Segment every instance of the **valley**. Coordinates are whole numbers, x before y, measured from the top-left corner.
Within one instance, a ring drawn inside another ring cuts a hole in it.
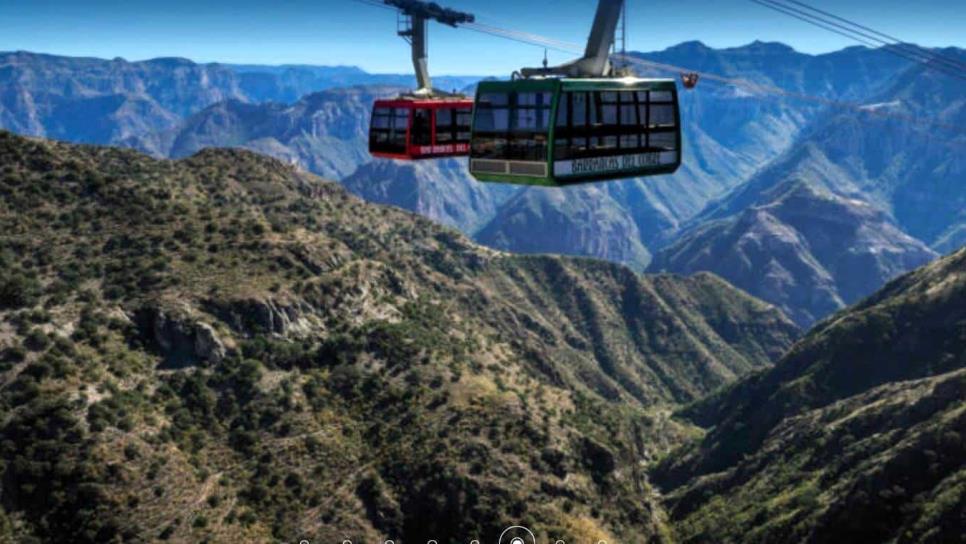
[[[521,253],[550,253],[601,258],[642,270],[679,272],[710,271],[782,309],[805,327],[870,293],[892,277],[961,246],[966,193],[954,180],[962,177],[962,137],[949,139],[929,126],[869,113],[830,110],[809,102],[749,94],[711,82],[695,91],[682,93],[685,144],[683,169],[673,175],[561,190],[480,184],[471,179],[462,160],[413,165],[370,159],[366,150],[369,109],[374,98],[393,96],[409,83],[401,76],[370,74],[348,67],[271,67],[198,64],[173,59],[128,63],[14,53],[4,57],[13,98],[0,101],[0,126],[23,133],[83,142],[124,145],[161,157],[184,158],[206,147],[240,147],[269,155],[340,182],[368,201],[398,206],[456,228],[491,248]],[[962,124],[962,83],[905,62],[882,51],[856,47],[818,56],[803,54],[779,43],[755,42],[738,48],[712,49],[699,42],[686,42],[656,53],[636,54],[640,58],[728,75],[749,74],[763,84],[859,104],[901,104],[904,111],[954,127]],[[788,187],[809,186],[796,192],[820,214],[793,222],[763,210],[781,207]],[[30,89],[69,78],[83,89],[43,106]],[[813,223],[822,235],[843,239],[842,248],[868,246],[871,255],[850,257],[858,266],[840,262],[841,253],[815,238]],[[733,264],[716,253],[747,244],[749,236],[760,255]],[[472,91],[473,77],[442,79],[446,86]],[[72,97],[113,102],[108,110],[94,109]],[[96,118],[70,121],[70,107]],[[741,269],[764,259],[770,267],[754,266],[755,275]],[[138,101],[154,104],[148,109],[128,105]],[[761,246],[758,237],[782,241]],[[878,134],[890,134],[890,143],[880,141]],[[944,55],[965,55],[952,47]],[[169,70],[168,80],[154,74]]]
[[[966,150],[965,83],[877,49],[853,47],[813,56],[772,41],[719,49],[692,41],[632,57],[733,77],[789,94],[753,92],[706,78],[692,91],[680,91],[685,160],[676,174],[552,189],[476,182],[463,158],[415,162],[372,160],[367,145],[372,102],[412,87],[412,77],[337,66],[196,63],[179,57],[131,61],[0,52],[0,543],[85,542],[417,542],[496,541],[503,527],[524,522],[541,542],[754,543],[872,542],[934,544],[962,542],[966,529]],[[437,85],[471,94],[483,76],[437,76]],[[936,49],[966,63],[966,49]]]

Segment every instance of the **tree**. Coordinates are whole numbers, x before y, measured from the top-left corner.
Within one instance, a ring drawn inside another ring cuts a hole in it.
[[[39,282],[35,279],[27,276],[20,272],[13,271],[7,271],[0,273],[0,309],[17,309],[29,306],[33,306],[37,301],[41,288]]]

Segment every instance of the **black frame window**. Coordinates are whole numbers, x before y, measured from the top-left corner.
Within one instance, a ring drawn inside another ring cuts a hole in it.
[[[409,120],[409,110],[405,108],[378,107],[373,110],[370,129],[370,149],[374,151],[403,154],[407,152],[406,136]]]
[[[467,107],[453,108],[444,107],[436,109],[435,123],[436,135],[436,144],[469,143],[471,135],[472,109]]]
[[[669,91],[632,91],[616,90],[592,91],[569,91],[561,93],[556,120],[554,156],[556,160],[563,160],[663,150],[677,149],[677,131],[674,95]]]
[[[547,157],[547,143],[553,95],[552,91],[513,91],[505,93],[483,92],[477,102],[474,130],[475,136],[471,153],[473,157],[508,160],[545,161]]]
[[[411,133],[411,140],[413,145],[425,146],[432,145],[432,125],[433,111],[428,108],[418,108],[413,110],[413,119]]]

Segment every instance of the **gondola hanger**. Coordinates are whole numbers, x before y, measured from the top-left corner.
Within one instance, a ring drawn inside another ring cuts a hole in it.
[[[373,106],[369,136],[369,152],[374,157],[404,160],[413,160],[467,155],[469,151],[470,124],[473,101],[464,95],[435,89],[432,85],[428,67],[428,22],[435,21],[451,26],[475,22],[472,14],[457,11],[419,0],[383,0],[383,4],[397,9],[397,34],[410,44],[413,64],[417,85],[416,89],[392,99],[376,100]]]

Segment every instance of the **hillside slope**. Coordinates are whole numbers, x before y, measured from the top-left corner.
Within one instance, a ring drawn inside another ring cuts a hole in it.
[[[966,500],[966,312],[966,249],[896,280],[860,305],[834,315],[816,327],[771,369],[749,377],[690,407],[683,414],[710,430],[702,440],[671,455],[654,472],[659,482],[666,488],[672,517],[684,542],[820,542],[960,542],[966,528],[963,505]]]
[[[812,182],[806,173],[771,187],[759,200],[732,216],[700,224],[657,254],[649,269],[689,274],[701,271],[713,271],[744,290],[778,306],[800,326],[805,327],[871,293],[894,277],[931,261],[938,255],[923,243],[900,230],[886,213],[861,200],[844,198]]]
[[[672,403],[693,400],[778,356],[798,333],[779,312],[709,275],[641,277],[618,265],[553,257],[513,257],[475,246],[457,234],[402,211],[362,203],[339,188],[276,161],[242,151],[210,150],[180,161],[157,161],[131,151],[34,141],[0,133],[0,471],[0,536],[24,543],[70,533],[76,541],[149,540],[201,541],[332,540],[495,538],[504,525],[524,519],[544,538],[629,540],[642,537],[669,543],[667,523],[641,464],[684,442],[692,430],[667,418]]]
[[[650,270],[689,273],[700,270],[715,272],[758,297],[777,305],[804,327],[870,293],[895,276],[933,259],[940,252],[954,251],[966,243],[966,153],[966,135],[961,128],[966,120],[963,82],[919,65],[902,71],[863,101],[861,107],[826,110],[803,132],[797,144],[733,190],[687,221],[669,244],[656,254]],[[952,57],[966,58],[966,52],[951,47],[943,52]],[[790,207],[789,193],[795,193],[794,208]]]

